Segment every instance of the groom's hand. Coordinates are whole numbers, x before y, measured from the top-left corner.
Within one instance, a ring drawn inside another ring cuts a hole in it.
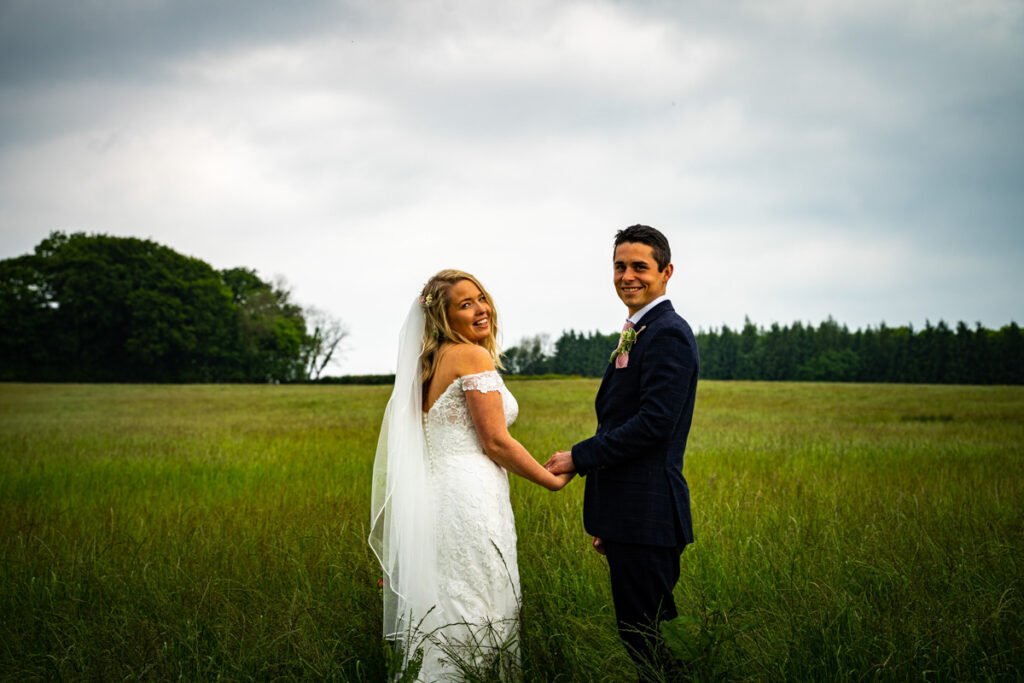
[[[559,451],[551,456],[544,466],[548,471],[556,475],[563,474],[574,473],[575,469],[571,452],[565,451]]]
[[[604,556],[606,553],[603,540],[599,537],[593,537],[592,544],[595,551]]]

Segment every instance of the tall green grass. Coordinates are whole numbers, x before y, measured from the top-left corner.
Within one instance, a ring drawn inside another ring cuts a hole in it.
[[[0,385],[0,675],[5,679],[384,679],[386,663],[380,637],[379,571],[366,543],[370,473],[379,422],[390,388],[343,386],[91,386]],[[1024,516],[1024,388],[703,382],[685,464],[693,496],[697,544],[684,551],[677,599],[682,617],[667,627],[671,644],[689,657],[701,680],[1010,680],[1024,678]],[[517,518],[523,594],[522,666],[529,681],[619,681],[631,678],[630,663],[617,640],[605,566],[581,528],[582,480],[555,494],[515,479],[511,493]],[[593,432],[594,379],[509,383],[522,408],[514,433],[539,459]]]

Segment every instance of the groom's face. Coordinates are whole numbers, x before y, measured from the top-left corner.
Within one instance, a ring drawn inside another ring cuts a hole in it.
[[[643,243],[625,242],[616,247],[613,260],[614,282],[618,296],[628,308],[630,315],[635,313],[660,296],[664,295],[673,270],[673,264],[669,264],[660,272],[651,247]]]

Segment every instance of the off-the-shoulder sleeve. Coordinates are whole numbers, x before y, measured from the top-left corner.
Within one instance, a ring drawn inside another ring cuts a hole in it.
[[[484,372],[461,376],[463,392],[472,390],[484,393],[494,391],[498,391],[503,387],[503,382],[499,373],[494,370],[484,371]]]

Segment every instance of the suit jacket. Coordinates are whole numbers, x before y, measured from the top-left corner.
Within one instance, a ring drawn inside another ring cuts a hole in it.
[[[681,470],[695,402],[699,365],[698,349],[691,328],[666,300],[647,312],[636,326],[637,336],[626,368],[617,369],[610,362],[595,401],[598,424],[596,435],[572,447],[572,458],[577,472],[585,477],[584,524],[589,534],[613,541],[682,548],[693,541],[689,491]]]

